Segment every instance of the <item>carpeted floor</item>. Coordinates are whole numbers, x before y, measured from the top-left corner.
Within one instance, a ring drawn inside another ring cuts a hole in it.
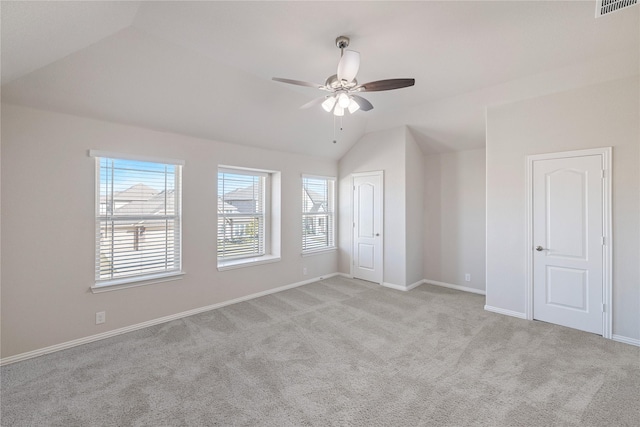
[[[360,281],[336,277],[312,284],[1,368],[1,426],[176,426],[251,425],[282,426],[328,425],[361,426],[507,426],[640,426],[640,349],[590,334],[539,322],[530,322],[483,311],[483,296],[424,285],[405,293]]]

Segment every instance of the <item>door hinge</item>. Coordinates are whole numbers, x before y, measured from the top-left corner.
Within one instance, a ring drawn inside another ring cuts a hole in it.
[[[603,170],[605,169],[601,170],[601,178],[604,179],[605,177],[605,170]]]
[[[605,238],[606,237],[602,236],[601,242],[604,247],[606,244]]]
[[[606,312],[606,306],[603,302],[602,304],[602,311],[603,313]]]
[[[353,225],[354,229],[356,227],[356,223],[354,221]]]

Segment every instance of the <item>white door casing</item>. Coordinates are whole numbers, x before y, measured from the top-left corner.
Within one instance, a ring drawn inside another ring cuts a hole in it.
[[[383,171],[353,174],[353,221],[352,276],[357,278],[382,284],[383,280]]]
[[[530,156],[530,237],[528,250],[530,251],[531,295],[527,317],[607,336],[611,334],[610,285],[610,204],[607,177],[610,173],[610,150],[604,149]]]

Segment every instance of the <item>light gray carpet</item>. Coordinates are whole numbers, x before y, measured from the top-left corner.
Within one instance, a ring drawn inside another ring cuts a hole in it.
[[[538,322],[531,322],[485,312],[481,296],[425,285],[408,292],[394,291],[365,282],[337,277],[327,280],[1,368],[1,421],[3,426],[165,426],[256,425],[278,426],[333,425],[358,426],[465,426],[472,425],[551,426],[640,426],[640,349],[586,333]]]

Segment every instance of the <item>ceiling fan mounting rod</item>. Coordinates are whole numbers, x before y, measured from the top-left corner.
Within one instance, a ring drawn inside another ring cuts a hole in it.
[[[344,36],[338,36],[336,39],[336,45],[341,51],[341,57],[342,57],[344,53],[344,49],[349,46],[350,39],[348,37]]]

